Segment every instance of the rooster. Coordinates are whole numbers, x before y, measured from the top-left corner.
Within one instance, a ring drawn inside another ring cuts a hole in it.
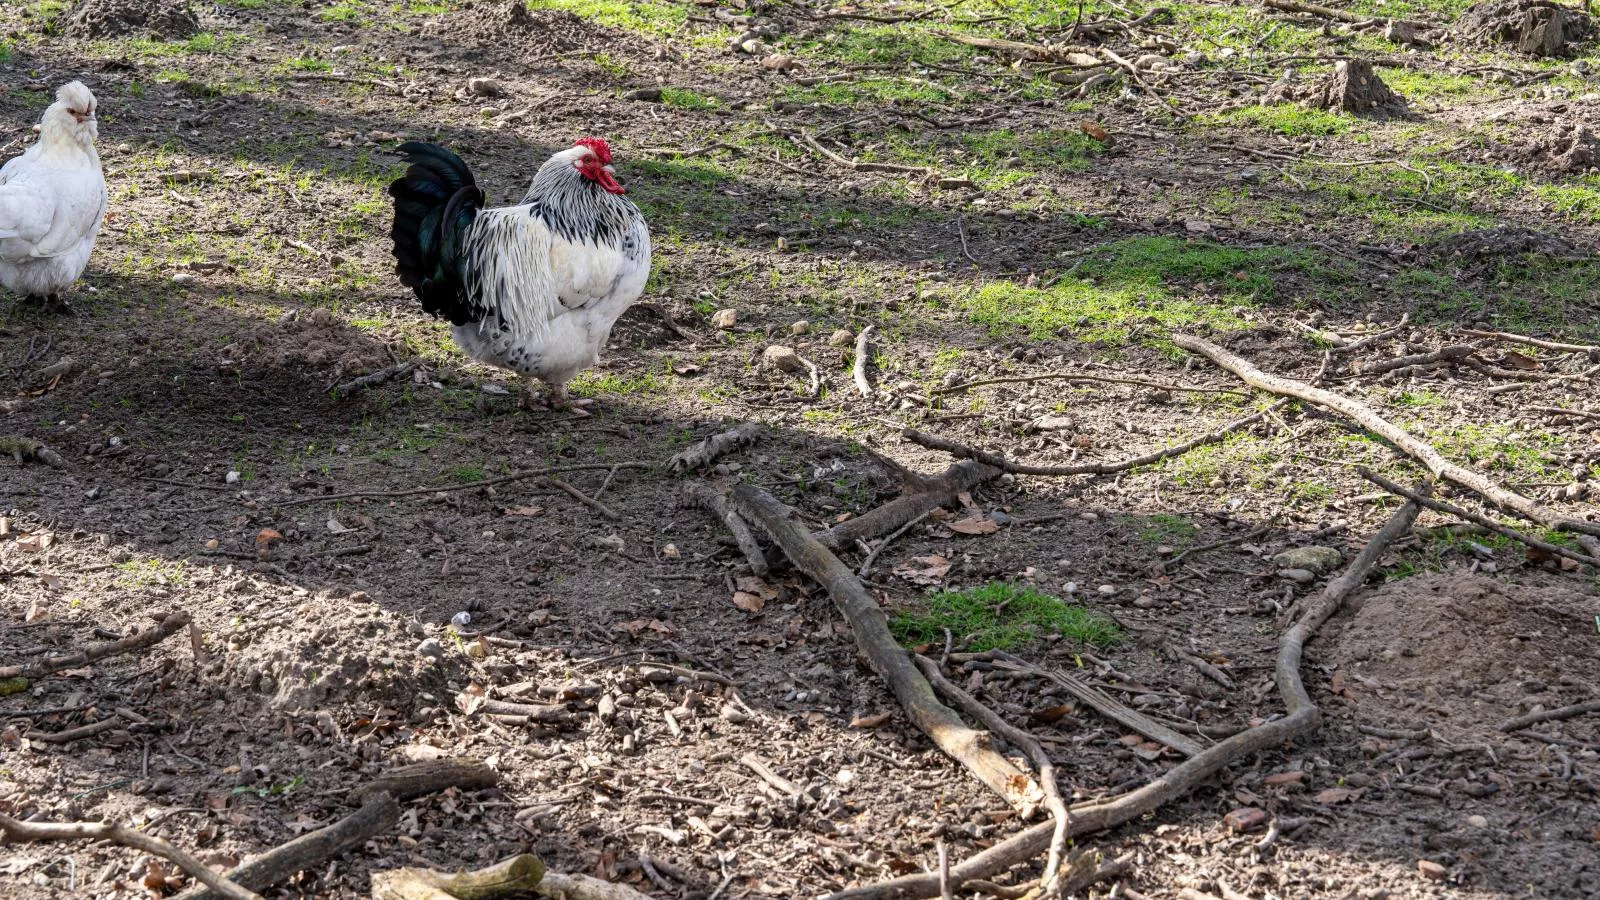
[[[55,100],[41,118],[39,140],[25,152],[0,167],[0,285],[27,298],[43,298],[48,307],[71,312],[58,295],[77,281],[86,267],[107,208],[108,195],[97,151],[96,97],[81,82],[73,81],[58,89]]]
[[[650,270],[651,247],[647,224],[613,173],[610,145],[598,138],[582,138],[572,148],[555,154],[540,167],[520,205],[489,208],[467,165],[451,150],[423,142],[407,142],[399,148],[410,167],[388,187],[396,203],[392,235],[399,279],[416,294],[426,312],[450,321],[454,340],[473,358],[523,375],[520,396],[524,406],[534,402],[533,378],[548,384],[550,407],[572,409],[566,382],[596,362],[616,320],[642,293]]]

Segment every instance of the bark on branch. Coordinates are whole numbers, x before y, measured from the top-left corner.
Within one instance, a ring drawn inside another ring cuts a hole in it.
[[[0,667],[0,679],[22,678],[29,679],[42,677],[63,669],[81,667],[107,657],[144,650],[155,645],[188,626],[192,620],[189,613],[180,611],[168,614],[156,628],[114,641],[92,645],[79,652],[62,656],[48,657],[26,665]]]
[[[263,900],[258,894],[219,874],[187,852],[160,838],[110,822],[90,823],[52,823],[22,822],[0,813],[0,844],[72,840],[109,841],[169,860],[213,891],[210,895],[231,900]]]

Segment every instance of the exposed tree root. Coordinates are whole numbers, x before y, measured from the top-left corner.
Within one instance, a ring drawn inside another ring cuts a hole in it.
[[[922,480],[920,491],[905,494],[868,512],[812,535],[822,546],[830,550],[853,547],[856,543],[892,532],[937,508],[956,502],[958,495],[1004,473],[998,468],[967,459],[951,466],[938,477]]]
[[[668,462],[669,470],[676,473],[692,471],[710,466],[723,456],[756,441],[760,437],[761,427],[758,423],[744,422],[732,428],[702,440],[671,457]]]
[[[769,564],[764,553],[748,525],[732,507],[726,494],[706,482],[692,482],[683,489],[686,498],[714,515],[728,528],[741,552],[749,563],[754,574],[764,578],[769,573]]]
[[[1112,828],[1142,816],[1189,792],[1230,764],[1246,756],[1279,747],[1283,743],[1315,731],[1320,726],[1320,710],[1310,701],[1299,670],[1304,643],[1365,581],[1389,545],[1409,531],[1420,509],[1415,502],[1407,502],[1374,536],[1348,568],[1325,589],[1281,640],[1276,669],[1276,683],[1289,711],[1286,716],[1240,732],[1180,764],[1142,788],[1112,799],[1076,805],[1070,811],[1069,838]],[[950,869],[949,883],[960,886],[1032,860],[1049,846],[1054,833],[1053,821],[1034,826]],[[937,897],[940,892],[940,877],[935,874],[906,876],[833,893],[826,900],[881,900]]]
[[[311,832],[246,861],[228,873],[230,879],[247,888],[258,891],[283,882],[299,872],[322,863],[377,835],[390,830],[399,822],[401,813],[399,805],[392,795],[381,793],[372,797],[354,813],[324,828]],[[184,893],[178,900],[215,900],[223,895],[212,889]]]

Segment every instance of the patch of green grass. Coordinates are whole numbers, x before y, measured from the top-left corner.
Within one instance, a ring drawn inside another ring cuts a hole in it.
[[[671,87],[662,87],[661,92],[662,102],[668,106],[681,109],[696,110],[707,110],[719,108],[720,102],[715,98],[686,89]]]
[[[450,476],[462,483],[473,483],[485,479],[485,471],[481,467],[471,466],[456,466],[449,471]]]
[[[1219,114],[1209,114],[1196,117],[1197,124],[1231,128],[1240,125],[1246,125],[1293,137],[1308,136],[1325,136],[1342,134],[1349,130],[1354,120],[1348,116],[1305,107],[1295,104],[1277,104],[1250,106]]]
[[[1195,488],[1211,488],[1214,482],[1220,480],[1224,486],[1239,483],[1261,488],[1267,486],[1271,465],[1279,458],[1276,449],[1266,441],[1250,434],[1236,433],[1220,443],[1202,446],[1166,463],[1173,478],[1180,485]]]
[[[617,80],[623,80],[633,77],[634,71],[625,60],[619,59],[606,52],[602,51],[595,55],[594,60],[597,66]]]
[[[1180,516],[1166,513],[1156,513],[1148,517],[1146,526],[1139,533],[1139,540],[1152,544],[1166,543],[1173,541],[1186,543],[1199,531],[1198,527],[1188,520]]]
[[[0,64],[9,63],[14,55],[14,44],[9,40],[0,40]]]
[[[287,60],[288,67],[295,70],[311,72],[327,72],[332,70],[332,64],[325,60],[308,57],[292,57]]]
[[[1047,288],[1027,288],[1012,282],[991,282],[976,291],[963,303],[971,320],[993,327],[1023,326],[1036,338],[1046,338],[1065,327],[1082,340],[1118,344],[1127,342],[1136,327],[1149,325],[1162,333],[1203,324],[1224,329],[1244,328],[1245,322],[1232,308],[1255,305],[1276,296],[1276,273],[1293,270],[1337,281],[1340,273],[1320,267],[1307,252],[1281,249],[1242,249],[1204,242],[1192,242],[1166,237],[1128,239],[1109,244],[1084,259],[1077,274]],[[1203,288],[1199,290],[1173,290],[1180,285]]]
[[[187,583],[187,575],[183,561],[168,563],[162,559],[153,557],[146,559],[135,559],[116,564],[116,568],[121,574],[113,581],[117,586],[131,589],[147,587],[153,585],[168,585],[181,586]]]
[[[1030,587],[1004,582],[992,582],[984,586],[960,591],[942,591],[927,597],[920,610],[899,612],[889,624],[897,639],[906,644],[942,643],[947,628],[959,643],[971,638],[967,645],[974,651],[1015,648],[1029,641],[1055,634],[1096,647],[1108,647],[1120,641],[1124,635],[1114,621],[1092,610],[1070,604]]]
[[[315,16],[318,21],[329,22],[345,22],[359,24],[363,22],[363,14],[366,10],[365,5],[357,0],[341,0],[341,2],[318,11]]]
[[[934,83],[921,80],[910,81],[896,78],[878,77],[838,83],[826,83],[809,86],[792,85],[785,88],[782,99],[794,103],[821,103],[843,105],[878,104],[900,102],[935,104],[947,104],[958,98],[954,91]]]
[[[585,372],[568,384],[572,394],[583,397],[590,397],[602,394],[636,396],[665,394],[668,390],[668,385],[665,381],[653,374],[647,374],[632,376],[609,373],[600,374]]]
[[[1378,68],[1378,75],[1391,88],[1410,101],[1415,102],[1447,98],[1459,98],[1483,91],[1483,85],[1477,80],[1468,76],[1441,74],[1394,68]]]
[[[531,9],[554,9],[563,10],[611,27],[662,37],[672,37],[678,34],[687,19],[689,7],[650,0],[562,0],[530,0],[525,4]]]
[[[1438,428],[1417,428],[1444,456],[1531,480],[1544,480],[1560,476],[1562,468],[1554,455],[1561,445],[1561,439],[1542,429],[1525,431],[1509,425],[1480,425],[1472,423],[1452,423]]]
[[[1414,408],[1425,408],[1443,406],[1446,402],[1443,397],[1427,389],[1423,389],[1416,391],[1404,391],[1393,402],[1399,406]]]

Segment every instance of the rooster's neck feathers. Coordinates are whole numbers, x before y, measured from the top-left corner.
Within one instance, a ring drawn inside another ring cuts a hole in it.
[[[576,243],[619,245],[635,221],[642,217],[634,204],[621,195],[609,193],[597,183],[587,179],[573,167],[573,160],[587,149],[579,147],[555,155],[542,166],[535,176],[521,204],[530,208],[530,214],[539,217],[554,234],[564,240]]]

